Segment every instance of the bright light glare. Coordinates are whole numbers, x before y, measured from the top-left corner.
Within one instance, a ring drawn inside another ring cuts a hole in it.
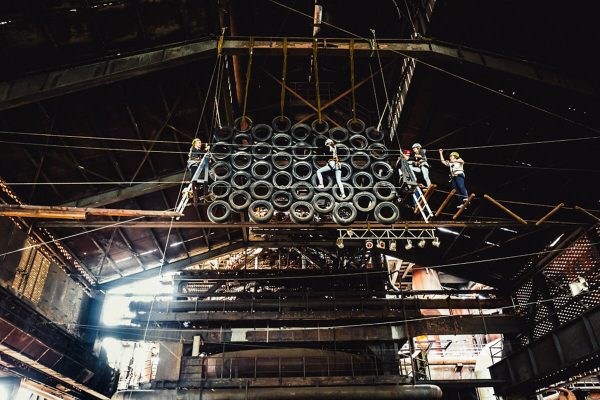
[[[441,227],[438,227],[437,229],[442,232],[449,233],[458,236],[459,234],[459,233],[449,229]]]
[[[550,247],[554,247],[560,240],[564,235],[564,233],[560,235],[548,246]]]

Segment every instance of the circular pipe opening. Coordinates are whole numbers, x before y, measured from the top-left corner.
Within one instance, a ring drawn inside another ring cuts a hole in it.
[[[251,130],[253,125],[253,121],[247,116],[243,117],[240,117],[234,120],[234,129],[239,132],[245,133]]]
[[[244,152],[238,152],[232,155],[231,162],[232,164],[236,169],[243,170],[247,168],[251,165],[252,161],[252,157],[248,153]]]
[[[286,132],[290,129],[291,125],[291,121],[288,117],[284,116],[277,116],[272,120],[272,124],[271,125],[274,130],[278,132]]]
[[[270,125],[262,124],[256,124],[252,129],[252,137],[257,141],[266,141],[270,139],[272,135],[273,131],[273,130]]]
[[[296,124],[292,127],[291,132],[292,136],[298,141],[302,141],[306,140],[309,136],[311,132],[311,128],[309,125],[300,123],[301,124]]]
[[[368,146],[368,142],[367,138],[362,135],[360,135],[356,134],[356,135],[351,136],[349,142],[353,149],[360,150],[365,150]]]
[[[281,170],[286,169],[292,164],[292,155],[286,152],[277,152],[279,153],[275,153],[272,157],[272,162],[275,167],[276,168]]]
[[[312,130],[318,134],[323,135],[329,130],[329,126],[327,122],[324,120],[318,121],[320,120],[316,120],[312,122],[311,126]]]
[[[233,146],[236,151],[244,151],[248,149],[252,143],[251,138],[248,134],[242,133],[238,133],[240,134],[235,135],[232,142],[234,146]]]
[[[329,130],[329,137],[337,143],[345,142],[348,138],[349,135],[347,130],[344,128],[338,127],[334,127]]]
[[[355,119],[351,119],[347,122],[346,126],[348,130],[349,131],[354,134],[359,134],[363,132],[364,132],[366,124],[361,120],[357,118]]]

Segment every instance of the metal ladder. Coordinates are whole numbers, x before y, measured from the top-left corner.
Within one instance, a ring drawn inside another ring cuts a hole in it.
[[[183,213],[189,202],[190,198],[189,194],[192,193],[194,183],[198,178],[202,170],[199,166],[196,170],[189,183],[182,191],[182,196],[175,211],[180,214],[184,214]],[[198,165],[201,166],[208,155],[208,153],[206,153]],[[176,217],[177,221],[181,217]],[[205,181],[201,181],[199,182],[206,183]]]
[[[413,199],[415,202],[415,207],[417,207],[423,218],[425,222],[429,222],[429,219],[433,217],[434,215],[427,201],[424,196],[423,192],[418,185],[412,195]]]

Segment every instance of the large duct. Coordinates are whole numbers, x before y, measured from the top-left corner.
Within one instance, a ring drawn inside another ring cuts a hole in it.
[[[122,391],[115,394],[111,399],[118,400],[132,400],[136,399],[153,400],[195,400],[199,399],[206,400],[280,400],[285,399],[308,400],[399,400],[408,400],[441,399],[442,391],[438,386],[430,385],[381,385],[371,386],[337,386],[301,387],[253,388],[228,389],[214,388],[202,390],[144,390]]]

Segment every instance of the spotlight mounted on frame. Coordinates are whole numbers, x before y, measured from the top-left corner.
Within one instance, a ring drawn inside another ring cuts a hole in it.
[[[386,245],[384,241],[382,240],[378,240],[377,245],[378,248],[381,249],[385,249]]]
[[[344,243],[342,238],[337,238],[336,241],[336,246],[341,249],[344,248]]]
[[[411,250],[413,247],[412,241],[409,238],[406,242],[405,246],[405,250]]]
[[[367,240],[365,243],[366,248],[368,249],[372,249],[373,247],[373,241],[371,240]]]
[[[426,244],[426,241],[423,239],[421,239],[417,244],[420,248],[424,248]]]
[[[391,240],[393,241],[390,241],[389,248],[390,251],[396,251],[397,247],[397,244],[395,240]]]
[[[441,243],[439,238],[437,236],[432,242],[432,244],[434,247],[439,248]]]

